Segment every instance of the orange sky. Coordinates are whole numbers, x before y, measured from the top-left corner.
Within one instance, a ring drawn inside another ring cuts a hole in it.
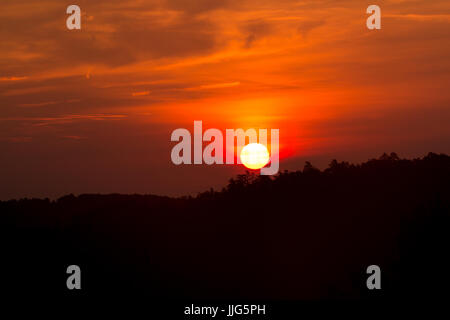
[[[170,134],[175,128],[184,127],[192,130],[193,120],[202,120],[205,128],[278,128],[285,158],[280,169],[301,168],[304,160],[314,160],[321,167],[333,159],[359,162],[393,150],[406,157],[421,156],[430,151],[450,153],[450,40],[450,2],[446,0],[398,0],[369,2],[353,0],[332,1],[328,0],[221,0],[94,1],[78,0],[72,4],[56,0],[2,0],[0,14],[0,162],[0,199],[28,196],[57,196],[72,192],[133,192],[178,195],[220,186],[241,169],[226,167],[174,167],[170,161]],[[82,9],[82,31],[66,30],[66,6],[77,3]],[[369,4],[378,4],[382,11],[382,29],[371,31],[366,28],[366,9]]]

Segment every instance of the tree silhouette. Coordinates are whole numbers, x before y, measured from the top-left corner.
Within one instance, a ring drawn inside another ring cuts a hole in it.
[[[2,269],[2,289],[12,294],[34,293],[53,295],[68,294],[65,285],[67,265],[78,264],[83,272],[83,293],[95,296],[145,293],[156,298],[332,299],[337,298],[448,297],[450,263],[448,257],[450,238],[450,156],[432,153],[420,159],[405,160],[392,153],[360,164],[332,160],[328,168],[322,171],[306,161],[303,170],[291,172],[283,171],[274,177],[262,176],[249,172],[231,179],[221,192],[211,189],[194,197],[171,198],[148,195],[69,195],[56,200],[25,199],[0,202]],[[365,269],[372,264],[380,265],[382,272],[382,292],[367,291]]]

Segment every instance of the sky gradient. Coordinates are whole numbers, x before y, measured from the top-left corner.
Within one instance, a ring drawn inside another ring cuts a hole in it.
[[[24,197],[56,197],[69,193],[152,193],[164,195],[192,194],[210,188],[223,186],[231,176],[244,170],[241,166],[174,166],[170,159],[170,133],[177,128],[193,129],[193,120],[203,120],[203,128],[280,128],[281,170],[302,168],[305,159],[322,168],[332,159],[360,162],[393,150],[403,157],[419,157],[431,151],[450,153],[450,2],[446,0],[337,1],[323,0],[223,0],[93,1],[81,0],[71,3],[55,0],[2,0],[0,14],[0,200]],[[66,7],[71,4],[80,5],[82,12],[82,30],[66,29]],[[382,14],[382,30],[366,29],[366,7],[371,4],[380,5]]]

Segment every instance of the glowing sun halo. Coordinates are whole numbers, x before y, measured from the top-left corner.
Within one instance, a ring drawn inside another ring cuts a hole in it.
[[[256,143],[252,143],[245,146],[240,153],[240,157],[242,164],[246,167],[250,169],[259,169],[263,167],[268,163],[270,159],[268,149],[262,144]]]

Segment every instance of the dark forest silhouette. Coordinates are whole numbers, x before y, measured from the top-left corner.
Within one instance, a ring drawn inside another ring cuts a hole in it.
[[[307,161],[302,171],[283,172],[274,177],[261,176],[250,173],[237,176],[221,191],[210,190],[195,197],[172,198],[149,195],[69,195],[56,200],[26,199],[0,202],[2,270],[2,290],[23,295],[29,293],[49,294],[118,295],[144,294],[160,298],[335,299],[346,298],[448,298],[450,279],[449,247],[450,241],[450,156],[430,153],[422,159],[404,160],[393,153],[358,165],[333,160],[327,169],[320,171]],[[80,265],[82,272],[82,291],[75,292],[66,289],[66,267],[72,264]],[[382,273],[382,291],[369,291],[366,287],[366,267],[373,264],[380,265]]]

